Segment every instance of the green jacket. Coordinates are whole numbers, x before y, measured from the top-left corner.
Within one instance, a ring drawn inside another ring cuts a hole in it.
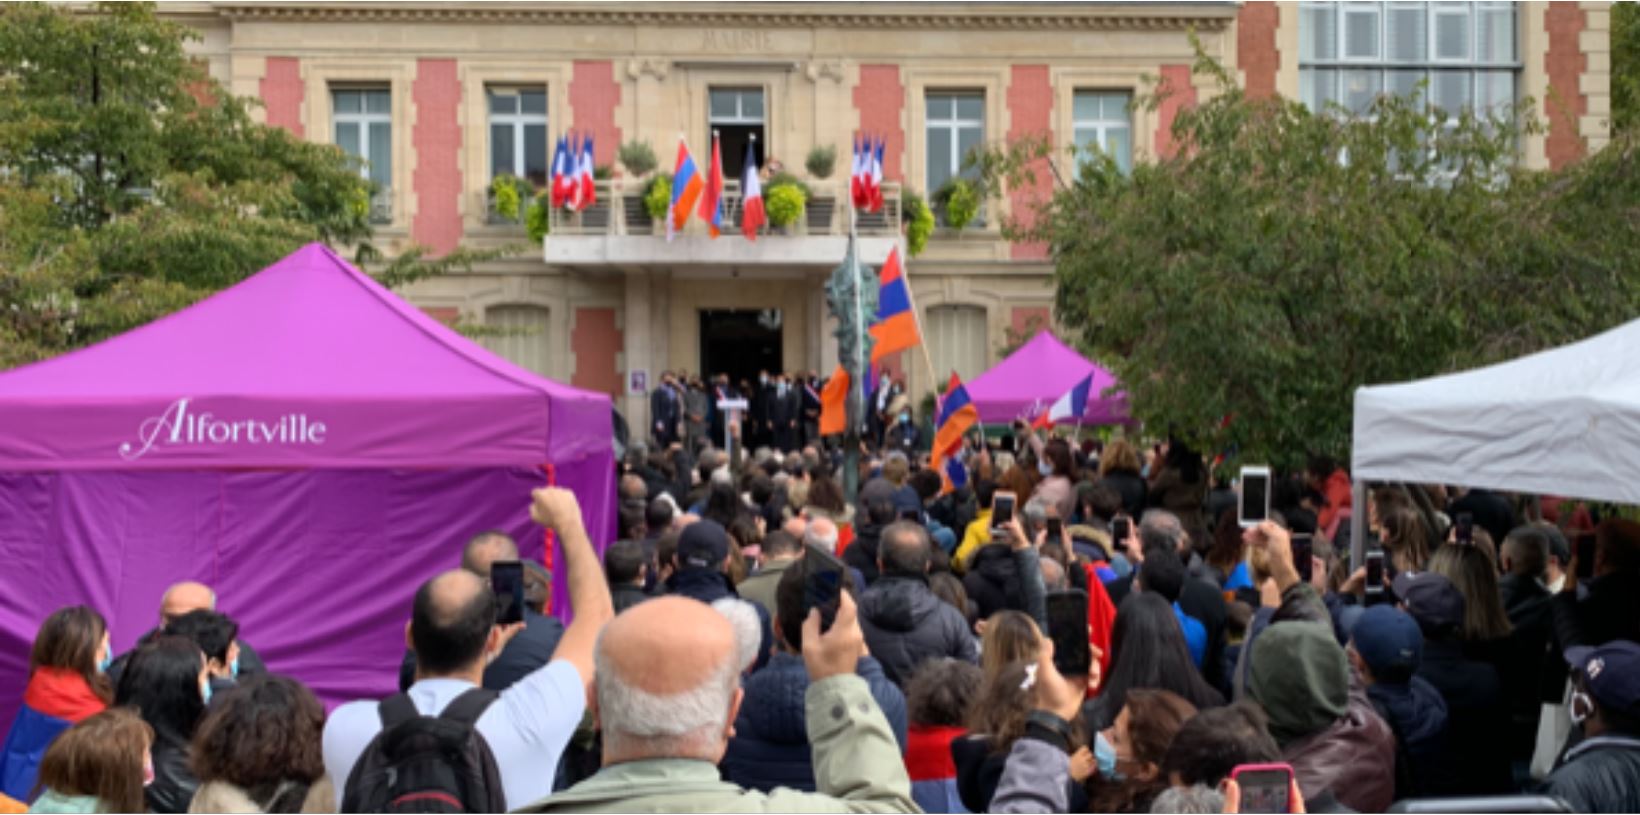
[[[777,587],[786,569],[800,560],[800,557],[774,561],[767,564],[758,572],[746,578],[735,588],[741,599],[762,605],[768,612],[772,621],[776,615],[777,607]]]
[[[836,676],[808,686],[805,698],[808,737],[813,748],[814,770],[819,793],[805,793],[783,788],[767,793],[746,790],[721,780],[717,767],[709,762],[690,759],[650,759],[609,766],[574,787],[517,810],[524,813],[594,812],[723,812],[864,813],[921,812],[911,797],[910,782],[891,728],[871,696],[866,681],[855,675]]]

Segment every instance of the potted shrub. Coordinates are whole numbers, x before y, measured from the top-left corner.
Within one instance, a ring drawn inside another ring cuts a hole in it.
[[[527,211],[525,221],[525,225],[528,236],[533,243],[540,243],[550,231],[550,211],[551,205],[549,192],[543,192],[534,198]]]
[[[908,255],[914,257],[919,255],[925,250],[928,240],[936,226],[934,214],[926,201],[917,192],[905,191],[902,196],[902,215],[907,241]]]
[[[961,178],[955,178],[948,182],[935,194],[936,204],[943,214],[945,225],[951,228],[959,230],[964,228],[973,221],[978,214],[980,203],[979,193],[972,181]]]
[[[663,223],[670,205],[672,190],[672,177],[667,174],[657,174],[647,183],[642,196],[642,209],[650,226]],[[629,220],[629,226],[637,226]]]
[[[533,195],[533,190],[528,190],[528,183],[508,174],[501,174],[493,179],[489,191],[491,222],[518,223],[521,204],[526,195]]]
[[[811,176],[820,180],[828,179],[834,171],[836,160],[836,145],[817,146],[808,151],[805,162],[805,167]]]
[[[646,141],[634,140],[621,145],[618,151],[618,158],[620,162],[633,177],[640,178],[654,171],[658,165],[657,157],[650,145]]]
[[[766,212],[770,225],[785,232],[803,216],[807,198],[804,188],[796,183],[783,182],[771,184],[766,194]]]

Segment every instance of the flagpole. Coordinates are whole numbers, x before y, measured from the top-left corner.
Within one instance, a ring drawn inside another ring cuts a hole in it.
[[[912,286],[909,280],[909,266],[908,259],[901,257],[902,277],[905,282],[905,288],[919,339],[919,346],[930,374],[931,380],[930,385],[936,395],[937,404],[941,402],[938,390],[939,384],[939,375],[932,362],[931,355],[928,349],[928,340],[920,321],[920,312],[915,301]]]

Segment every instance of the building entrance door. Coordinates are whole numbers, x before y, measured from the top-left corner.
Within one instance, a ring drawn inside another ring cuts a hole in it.
[[[760,310],[700,310],[700,369],[707,377],[726,372],[736,384],[743,380],[755,382],[759,371],[766,370],[772,374],[782,369],[782,317],[779,309]]]

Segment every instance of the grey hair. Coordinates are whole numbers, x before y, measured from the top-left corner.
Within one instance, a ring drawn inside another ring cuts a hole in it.
[[[887,453],[884,457],[884,463],[896,460],[909,464],[909,459],[903,452],[896,450]]]
[[[1186,532],[1179,517],[1173,512],[1158,508],[1153,508],[1145,511],[1140,524],[1140,531],[1151,530],[1167,535],[1177,548],[1186,538]]]
[[[711,484],[733,486],[733,477],[727,466],[714,469],[711,475]]]
[[[750,669],[757,660],[762,643],[761,621],[756,610],[749,602],[733,597],[722,597],[711,604],[712,608],[726,618],[734,629],[739,667],[742,672]]]
[[[1047,518],[1048,502],[1041,496],[1037,496],[1028,500],[1023,510],[1026,520],[1034,526],[1039,527],[1045,523]]]
[[[829,552],[835,550],[839,534],[834,524],[831,533],[823,536],[817,533],[818,524],[810,523],[806,528],[803,537],[804,545],[815,546]]]
[[[1216,790],[1200,784],[1189,787],[1170,787],[1160,793],[1153,802],[1150,813],[1218,813],[1223,811],[1223,796]]]
[[[739,678],[734,659],[723,660],[699,686],[679,693],[664,695],[651,693],[638,687],[621,675],[607,653],[605,638],[601,632],[595,651],[595,687],[601,728],[607,749],[653,756],[687,756],[714,745],[726,729]]]

